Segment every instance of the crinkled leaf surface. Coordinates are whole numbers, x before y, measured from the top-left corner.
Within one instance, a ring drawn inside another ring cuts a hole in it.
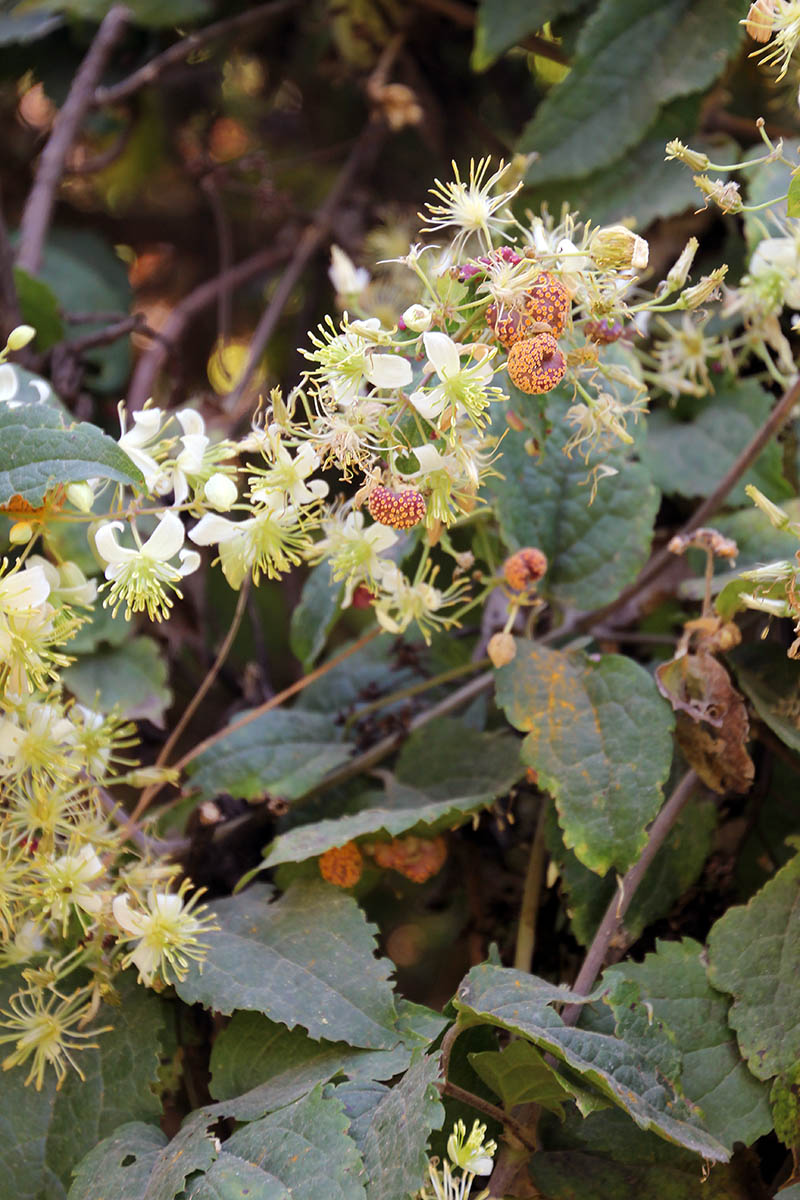
[[[648,868],[647,884],[637,890],[624,917],[624,927],[631,941],[636,941],[646,927],[667,914],[674,904],[699,877],[712,846],[712,836],[717,824],[717,806],[709,796],[697,794],[680,815]],[[582,945],[588,946],[618,886],[616,879],[608,875],[600,877],[581,863],[572,851],[565,847],[555,814],[548,815],[545,833],[547,846],[553,860],[559,868],[561,883],[566,893],[566,905],[574,935]]]
[[[207,1172],[191,1186],[187,1194],[188,1200],[291,1200],[291,1193],[281,1181],[244,1159],[223,1150]]]
[[[0,405],[0,504],[5,504],[17,494],[34,507],[41,505],[46,492],[55,486],[95,477],[131,485],[142,485],[142,475],[115,441],[95,426],[84,422],[70,423],[53,407],[44,403],[12,400]]]
[[[752,703],[758,715],[787,746],[800,753],[800,720],[797,715],[800,692],[800,676],[796,662],[788,658],[783,647],[771,642],[760,641],[754,644],[737,647],[730,657],[739,686]],[[746,590],[751,590],[751,583]]]
[[[673,715],[649,674],[631,659],[609,654],[596,664],[581,653],[562,653],[520,638],[514,660],[496,672],[497,700],[514,727],[529,732],[522,749],[523,760],[538,772],[541,786],[554,796],[565,843],[585,865],[603,875],[611,866],[625,872],[646,843],[646,827],[658,810],[671,763]]]
[[[463,723],[453,720],[442,720],[433,723],[409,737],[398,760],[394,780],[388,785],[385,803],[379,806],[371,805],[359,812],[296,827],[279,836],[265,851],[265,861],[269,866],[304,860],[321,854],[330,848],[369,834],[385,834],[393,837],[409,833],[435,833],[462,823],[465,817],[489,805],[517,781],[525,769],[519,759],[517,739],[506,734],[471,733],[466,739]]]
[[[336,583],[332,578],[332,570],[329,562],[322,562],[311,570],[304,584],[299,604],[293,609],[290,626],[290,644],[292,651],[308,671],[323,650],[329,633],[340,612],[340,604],[344,589],[344,582]]]
[[[651,0],[602,0],[581,31],[572,68],[565,80],[550,91],[523,133],[518,149],[538,151],[542,158],[528,171],[529,182],[538,184],[547,180],[581,178],[612,161],[641,140],[667,102],[707,88],[722,71],[741,41],[739,0],[663,0],[654,6]]]
[[[283,1184],[294,1200],[316,1200],[323,1195],[334,1200],[364,1200],[363,1163],[355,1143],[347,1135],[349,1120],[339,1100],[324,1097],[319,1086],[307,1096],[237,1130],[225,1144],[226,1152],[246,1160]]]
[[[433,1085],[439,1074],[439,1055],[422,1059],[410,1068],[397,1085],[387,1093],[374,1110],[362,1142],[367,1200],[402,1200],[416,1192],[427,1177],[428,1162],[426,1149],[431,1131],[441,1128],[444,1118],[444,1109]]]
[[[486,1021],[529,1039],[541,1050],[548,1052],[579,1074],[582,1083],[595,1089],[627,1112],[638,1126],[714,1160],[725,1161],[728,1155],[724,1146],[701,1127],[691,1106],[682,1100],[673,1083],[653,1068],[640,1047],[606,1034],[565,1026],[551,1005],[557,998],[572,1000],[572,995],[523,972],[484,964],[472,969],[459,987],[453,1004],[459,1011],[477,1021]]]
[[[164,723],[164,714],[172,702],[172,693],[167,684],[168,665],[159,645],[152,637],[138,636],[117,645],[104,646],[94,652],[82,656],[61,673],[67,687],[80,702],[98,711],[108,712],[115,708],[127,719],[146,719],[162,728]]]
[[[156,1193],[149,1185],[153,1172],[166,1147],[168,1139],[158,1127],[137,1122],[130,1122],[119,1127],[113,1134],[102,1141],[82,1159],[78,1167],[68,1194],[70,1200],[140,1200],[172,1200],[180,1189],[186,1175],[207,1165],[213,1157],[212,1142],[207,1138],[208,1153],[204,1155],[185,1155],[183,1159],[184,1175],[175,1179],[174,1188]]]
[[[243,727],[232,732],[198,756],[186,769],[193,788],[203,798],[212,798],[221,792],[249,800],[257,800],[269,794],[291,800],[303,794],[349,757],[352,748],[341,741],[341,734],[328,715],[295,708],[270,710]]]
[[[228,1100],[267,1082],[276,1088],[284,1079],[291,1087],[302,1086],[307,1090],[341,1072],[351,1079],[387,1080],[409,1068],[414,1049],[425,1049],[447,1023],[444,1017],[425,1009],[419,1014],[416,1007],[401,999],[398,1003],[397,1043],[391,1050],[370,1050],[353,1048],[345,1044],[310,1039],[300,1028],[290,1030],[256,1012],[236,1012],[229,1023],[215,1039],[211,1057],[211,1092],[217,1100]]]
[[[397,1044],[396,1013],[389,977],[393,965],[386,959],[375,959],[375,928],[368,924],[356,902],[342,891],[321,881],[295,883],[279,900],[269,903],[270,889],[262,884],[213,905],[221,930],[203,936],[209,948],[203,967],[193,963],[185,980],[177,985],[178,994],[188,1003],[198,1003],[227,1014],[238,1008],[255,1010],[291,1028],[301,1024],[312,1037],[344,1041],[353,1046],[388,1049]]]
[[[470,1064],[483,1081],[488,1084],[508,1109],[521,1103],[535,1102],[563,1117],[563,1104],[571,1098],[571,1093],[545,1061],[540,1052],[529,1042],[523,1039],[516,1039],[500,1051],[485,1051],[471,1054],[469,1058]]]
[[[800,854],[789,862],[744,906],[731,907],[713,926],[708,939],[709,979],[714,987],[734,996],[727,1021],[736,1033],[741,1051],[752,1073],[761,1080],[791,1069],[800,1056]]]
[[[773,405],[773,399],[757,381],[746,379],[717,385],[713,395],[692,404],[691,420],[678,420],[667,410],[652,412],[647,422],[646,435],[639,442],[640,457],[656,485],[668,495],[676,494],[692,498],[708,496],[766,420]],[[792,495],[792,489],[783,477],[781,451],[774,439],[748,470],[746,476],[729,494],[729,502],[747,504],[745,484],[754,484],[777,503]]]
[[[397,638],[384,632],[350,655],[303,690],[303,709],[323,713],[331,717],[351,710],[376,697],[399,689],[420,679],[420,673],[399,655]],[[337,647],[336,655],[340,654],[345,647]]]
[[[150,1087],[157,1074],[160,1036],[164,1025],[163,1003],[151,992],[138,985],[129,972],[117,981],[123,1003],[118,1007],[102,1006],[93,1026],[112,1025],[112,1029],[97,1036],[97,1049],[80,1050],[78,1060],[86,1082],[71,1069],[58,1092],[54,1072],[47,1071],[41,1092],[24,1084],[28,1067],[19,1067],[4,1073],[0,1099],[0,1179],[14,1182],[14,1200],[35,1200],[46,1195],[49,1200],[61,1200],[66,1194],[73,1168],[87,1151],[124,1121],[158,1119],[160,1104]],[[8,997],[20,986],[18,973],[7,970],[0,972],[0,1007],[7,1007]]]
[[[675,1036],[682,1055],[681,1083],[686,1096],[701,1108],[707,1128],[730,1149],[737,1140],[749,1145],[771,1128],[766,1086],[755,1079],[743,1062],[728,1022],[728,1001],[709,985],[702,959],[703,946],[689,938],[679,942],[656,942],[656,953],[647,955],[642,963],[627,962],[606,970],[603,981],[630,980],[638,984],[641,1000],[649,1006],[656,1019],[664,1021]]]
[[[553,431],[536,458],[527,454],[524,435],[506,431],[496,469],[504,477],[487,479],[486,491],[494,497],[503,538],[511,549],[533,545],[546,553],[550,567],[539,589],[563,605],[587,609],[610,602],[633,580],[648,557],[659,496],[643,466],[629,461],[620,450],[604,454],[604,461],[620,473],[602,481],[591,506],[586,465],[577,453],[569,459],[561,448],[574,430],[565,423],[566,397],[560,393],[547,412],[553,417]],[[499,414],[494,415],[494,431],[498,436],[506,428]]]
[[[474,70],[483,72],[505,51],[530,34],[535,33],[546,23],[560,16],[577,11],[585,0],[481,0],[475,28],[475,40],[471,63]]]

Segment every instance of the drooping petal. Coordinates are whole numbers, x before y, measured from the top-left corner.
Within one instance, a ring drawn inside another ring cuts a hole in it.
[[[196,551],[188,549],[182,549],[179,554],[179,557],[181,565],[178,569],[179,574],[184,577],[198,570],[202,561],[200,554]]]
[[[95,546],[100,557],[110,564],[123,563],[137,556],[137,550],[120,546],[115,535],[116,530],[122,531],[125,527],[121,521],[113,521],[100,525],[95,534]]]
[[[178,411],[175,415],[182,428],[184,435],[205,435],[205,423],[203,418],[196,410],[189,408]]]
[[[427,356],[440,378],[445,379],[458,374],[460,367],[460,360],[458,348],[448,335],[437,331],[423,333],[423,339]]]
[[[195,527],[189,531],[189,537],[195,544],[204,546],[227,542],[236,536],[240,532],[238,523],[213,513],[206,513]]]
[[[410,395],[409,400],[424,419],[431,421],[435,421],[441,413],[445,399],[442,388],[435,388],[429,394],[418,390]]]
[[[184,539],[184,527],[179,517],[173,511],[167,511],[161,518],[154,531],[141,548],[141,553],[147,557],[161,561],[167,561],[173,557],[183,545]]]
[[[130,908],[128,897],[122,893],[113,898],[112,905],[112,910],[114,918],[123,931],[133,936],[141,937],[148,927],[149,921],[143,914],[136,912]]]

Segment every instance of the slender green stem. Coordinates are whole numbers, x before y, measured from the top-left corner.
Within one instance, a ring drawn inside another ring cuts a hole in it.
[[[541,803],[534,835],[531,846],[522,897],[514,960],[514,967],[518,970],[531,972],[535,946],[536,920],[544,871],[545,853],[545,844],[544,833],[548,806],[544,797]]]

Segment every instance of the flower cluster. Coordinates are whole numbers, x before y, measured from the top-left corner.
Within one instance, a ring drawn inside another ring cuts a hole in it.
[[[429,1162],[429,1184],[422,1188],[419,1194],[419,1200],[467,1200],[476,1176],[489,1176],[493,1167],[493,1158],[497,1147],[494,1141],[485,1139],[486,1126],[476,1120],[468,1136],[463,1120],[457,1120],[447,1143],[447,1155],[441,1165],[436,1158]],[[487,1190],[480,1194],[481,1198],[489,1194]]]

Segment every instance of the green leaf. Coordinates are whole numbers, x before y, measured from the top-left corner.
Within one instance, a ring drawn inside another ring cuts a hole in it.
[[[672,1082],[653,1069],[639,1049],[613,1036],[564,1025],[550,1004],[557,1000],[572,1000],[572,994],[522,972],[484,964],[472,969],[460,986],[453,1002],[457,1010],[476,1021],[485,1021],[527,1038],[541,1050],[549,1053],[579,1075],[583,1084],[596,1090],[627,1112],[638,1126],[716,1161],[727,1161],[727,1150],[697,1123],[697,1115],[680,1096]]]
[[[673,715],[650,675],[630,658],[606,655],[597,664],[581,653],[562,653],[520,638],[514,660],[496,672],[497,701],[514,727],[529,732],[522,749],[522,760],[538,772],[540,786],[554,796],[565,843],[587,867],[602,875],[612,867],[624,873],[646,844],[646,828],[659,809],[672,758]]]
[[[622,450],[604,453],[604,461],[621,473],[601,482],[594,502],[590,505],[590,492],[586,484],[587,468],[578,455],[568,459],[561,448],[573,431],[566,423],[563,397],[557,401],[560,412],[553,422],[553,430],[538,458],[527,455],[524,436],[509,432],[505,438],[497,468],[504,478],[487,480],[486,490],[493,495],[502,533],[510,549],[535,545],[547,555],[550,567],[539,589],[564,607],[591,608],[610,602],[635,578],[648,557],[659,496],[642,466],[628,461]],[[500,418],[496,416],[494,433],[502,433]]]
[[[398,1004],[398,1043],[390,1050],[369,1050],[352,1048],[344,1043],[312,1040],[299,1028],[290,1030],[256,1012],[235,1012],[228,1026],[215,1038],[211,1058],[211,1093],[217,1100],[228,1100],[268,1083],[274,1088],[284,1085],[300,1089],[299,1095],[340,1073],[357,1080],[386,1080],[405,1071],[410,1065],[414,1048],[426,1048],[447,1023],[445,1018],[435,1013],[426,1035],[402,1028],[406,1014],[413,1024],[415,1007],[402,1000]]]
[[[796,171],[792,176],[787,198],[787,215],[791,218],[800,217],[800,176]]]
[[[80,702],[101,712],[108,712],[116,708],[123,717],[130,719],[146,719],[163,728],[164,714],[172,702],[172,693],[167,684],[167,663],[158,643],[150,637],[139,636],[117,645],[112,645],[82,656],[61,673],[67,687]]]
[[[689,938],[680,942],[656,942],[656,953],[647,955],[641,964],[629,962],[606,969],[603,982],[629,980],[636,983],[641,997],[657,1020],[663,1021],[675,1035],[682,1057],[681,1083],[685,1095],[702,1110],[705,1126],[730,1149],[737,1140],[749,1145],[772,1128],[765,1086],[755,1079],[742,1061],[728,1022],[728,1002],[709,985],[703,961],[703,946]]]
[[[62,19],[47,12],[41,13],[22,14],[18,12],[12,14],[0,16],[0,46],[10,45],[31,42],[47,36],[52,32],[60,28],[63,23]]]
[[[497,797],[506,793],[525,771],[519,759],[517,739],[503,734],[470,733],[467,739],[462,722],[442,719],[413,734],[403,748],[396,767],[395,780],[388,783],[385,803],[379,806],[371,805],[358,812],[299,826],[277,837],[265,850],[265,864],[271,867],[286,862],[299,862],[360,837],[382,833],[390,837],[406,834],[434,834],[462,823],[467,816],[491,804]]]
[[[574,13],[584,4],[585,0],[481,0],[475,28],[475,40],[471,63],[473,70],[480,72],[486,70],[504,51],[517,44],[530,34],[538,31],[545,24],[562,15]]]
[[[213,1138],[203,1132],[200,1136],[194,1128],[183,1130],[170,1143],[158,1127],[132,1122],[121,1126],[109,1137],[101,1142],[79,1163],[67,1200],[142,1200],[171,1200],[183,1191],[185,1179],[197,1171],[204,1171],[210,1167],[218,1155]]]
[[[375,959],[374,927],[368,924],[354,899],[322,881],[295,883],[278,901],[268,903],[269,889],[261,885],[213,905],[220,930],[203,936],[209,950],[202,967],[192,962],[186,979],[176,986],[180,997],[188,1003],[201,1003],[224,1014],[237,1008],[255,1010],[291,1028],[301,1024],[312,1037],[346,1041],[350,1045],[389,1050],[398,1042],[393,994],[388,978],[393,966],[385,959]]]
[[[692,498],[709,496],[739,454],[764,424],[773,406],[772,397],[753,379],[720,384],[714,395],[694,404],[691,421],[678,421],[666,410],[655,411],[648,419],[646,433],[639,445],[640,458],[658,487],[668,495],[680,495]],[[773,440],[749,469],[745,477],[729,494],[729,503],[746,504],[745,484],[754,484],[777,502],[792,495],[792,491],[782,474],[781,448]]]
[[[66,1194],[72,1170],[84,1154],[125,1120],[157,1120],[161,1106],[150,1086],[157,1076],[160,1039],[164,1025],[164,1006],[155,995],[137,984],[130,972],[120,977],[117,986],[123,1003],[118,1007],[103,1006],[91,1026],[111,1025],[110,1031],[97,1035],[97,1048],[80,1050],[76,1057],[86,1081],[70,1069],[60,1090],[56,1090],[56,1074],[48,1070],[41,1092],[24,1083],[30,1064],[5,1072],[0,1093],[0,1128],[3,1134],[0,1150],[0,1178],[13,1181],[15,1198],[47,1196],[49,1200],[61,1200]],[[0,971],[0,1007],[7,1007],[8,996],[20,986],[17,972]]]
[[[428,1160],[426,1150],[430,1131],[441,1128],[444,1118],[444,1109],[433,1085],[439,1074],[439,1055],[434,1055],[420,1061],[410,1068],[397,1085],[387,1093],[374,1110],[362,1144],[365,1172],[367,1200],[406,1200],[407,1195],[416,1193],[427,1177]]]
[[[797,715],[800,692],[797,663],[789,658],[782,647],[772,642],[760,642],[738,647],[730,656],[738,685],[752,703],[759,717],[785,744],[800,753],[800,722]],[[752,590],[752,581],[748,582],[747,592]]]
[[[398,654],[397,639],[385,632],[350,655],[307,687],[303,693],[303,708],[325,713],[332,719],[339,713],[344,713],[380,695],[393,692],[419,680],[420,670],[404,663]],[[340,654],[346,647],[337,647],[336,654]]]
[[[322,1194],[334,1200],[363,1200],[364,1194],[362,1159],[354,1143],[347,1135],[349,1121],[340,1102],[334,1098],[324,1098],[319,1086],[306,1097],[238,1130],[225,1144],[226,1152],[248,1160],[283,1184],[294,1200],[317,1200]]]
[[[17,266],[13,271],[22,320],[36,329],[37,336],[33,344],[36,350],[42,354],[64,338],[64,328],[57,299],[50,287],[41,280],[29,274]]]
[[[790,1071],[776,1078],[770,1090],[770,1101],[776,1134],[789,1148],[796,1151],[800,1144],[800,1058]]]
[[[309,670],[324,648],[328,636],[339,615],[344,583],[333,582],[331,563],[323,562],[311,570],[304,584],[299,604],[295,608],[292,614],[290,628],[290,645],[292,651],[302,664],[305,670]]]
[[[740,1049],[752,1073],[760,1080],[790,1070],[800,1057],[800,947],[800,854],[788,863],[744,906],[731,907],[712,927],[708,941],[709,978],[714,988],[732,994],[734,998],[728,1017],[729,1024],[736,1032]]]
[[[542,158],[532,166],[527,177],[533,185],[556,179],[579,179],[614,161],[641,140],[665,103],[707,88],[719,75],[741,42],[739,0],[665,0],[655,8],[650,0],[602,0],[581,31],[575,62],[567,78],[548,93],[523,133],[518,149],[538,151]]]
[[[244,1159],[223,1150],[205,1174],[191,1186],[187,1194],[188,1200],[291,1200],[291,1194],[285,1184],[260,1168]]]
[[[563,1118],[564,1102],[571,1100],[571,1093],[558,1076],[547,1064],[537,1049],[528,1041],[517,1039],[500,1051],[488,1051],[471,1054],[468,1061],[481,1079],[490,1086],[508,1109],[518,1104],[534,1102]]]
[[[708,795],[697,794],[681,814],[648,868],[646,885],[637,890],[625,915],[624,926],[628,942],[637,941],[646,927],[668,914],[675,903],[698,879],[712,847],[712,837],[717,824],[717,806]],[[566,892],[566,904],[573,934],[583,946],[589,945],[609,904],[617,891],[617,880],[608,876],[600,877],[586,867],[564,845],[556,817],[548,815],[546,827],[546,844],[553,860],[558,867],[562,884]]]
[[[269,794],[289,800],[300,797],[350,756],[352,747],[341,741],[341,735],[330,716],[295,708],[270,710],[242,728],[230,733],[197,757],[187,768],[192,788],[204,798],[212,798],[222,791],[248,800],[258,800]]]
[[[0,504],[7,504],[12,496],[19,495],[34,507],[41,506],[46,492],[56,486],[95,477],[132,485],[143,485],[141,473],[113,440],[96,427],[87,423],[70,424],[53,408],[46,404],[12,400],[0,407]]]

